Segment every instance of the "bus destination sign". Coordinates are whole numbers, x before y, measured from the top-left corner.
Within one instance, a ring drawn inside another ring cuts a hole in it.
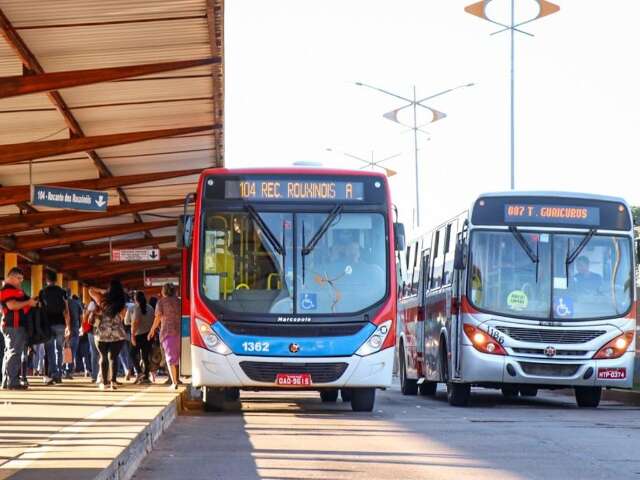
[[[552,224],[557,223],[590,226],[597,226],[600,222],[600,209],[596,207],[557,205],[523,204],[505,204],[504,209],[504,217],[505,223],[519,223]]]
[[[256,201],[364,201],[364,182],[354,182],[321,180],[254,179],[250,180],[225,180],[225,199],[240,199]]]

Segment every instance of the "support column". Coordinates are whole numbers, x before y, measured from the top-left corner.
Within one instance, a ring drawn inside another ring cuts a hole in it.
[[[71,292],[71,295],[79,295],[79,284],[78,280],[70,280],[68,285]]]
[[[39,294],[42,289],[43,285],[43,265],[39,264],[35,264],[31,266],[31,296],[34,297]]]
[[[56,284],[62,288],[64,288],[64,274],[62,273],[57,273],[57,275]]]
[[[8,252],[4,254],[4,278],[6,278],[10,270],[18,265],[18,257],[17,253],[14,253]]]
[[[88,305],[91,301],[91,298],[89,294],[89,289],[87,286],[83,286],[82,291],[82,301],[84,305]]]

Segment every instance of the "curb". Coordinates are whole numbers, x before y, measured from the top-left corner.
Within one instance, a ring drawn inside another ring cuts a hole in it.
[[[623,403],[627,405],[640,406],[640,391],[636,390],[627,390],[611,389],[609,390],[603,390],[602,395],[603,400],[615,401]]]
[[[161,436],[169,427],[182,409],[184,390],[162,410],[131,442],[104,470],[94,477],[94,480],[128,480],[132,478],[143,460],[152,450]]]

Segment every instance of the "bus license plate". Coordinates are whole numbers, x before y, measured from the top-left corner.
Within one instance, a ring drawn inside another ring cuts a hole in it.
[[[626,379],[626,368],[598,368],[597,378],[603,380],[622,380]]]
[[[276,374],[276,384],[279,386],[289,386],[293,387],[304,386],[308,386],[312,384],[311,375],[306,373],[300,374],[281,374]]]

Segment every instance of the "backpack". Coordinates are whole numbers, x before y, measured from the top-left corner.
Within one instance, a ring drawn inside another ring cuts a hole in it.
[[[63,290],[59,287],[54,285],[51,285],[46,287],[42,290],[41,299],[40,299],[43,303],[47,314],[62,315],[65,311],[65,295]]]
[[[35,307],[30,309],[28,316],[27,328],[28,342],[29,345],[35,345],[47,342],[52,336],[51,328],[45,314],[40,307]]]

